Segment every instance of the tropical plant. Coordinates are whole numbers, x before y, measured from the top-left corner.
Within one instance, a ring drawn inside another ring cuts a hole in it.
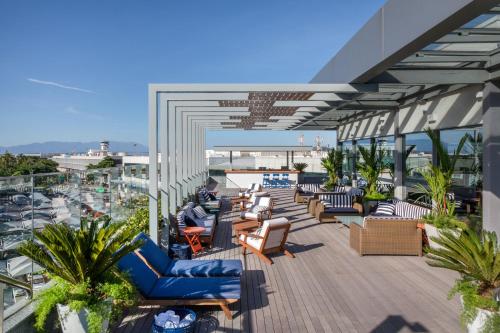
[[[479,309],[484,309],[495,313],[487,320],[486,331],[500,323],[500,316],[498,312],[500,308],[500,303],[495,298],[495,290],[500,287],[500,249],[495,232],[482,231],[479,236],[473,229],[465,228],[459,233],[449,230],[442,231],[440,237],[435,237],[431,239],[440,246],[428,249],[428,258],[427,262],[430,266],[448,269],[460,273],[461,277],[450,292],[450,297],[458,293],[463,297],[463,309],[461,317],[463,323],[467,324],[473,321],[477,314]]]
[[[293,168],[301,173],[305,171],[304,170],[308,167],[308,164],[303,162],[296,162],[298,163],[293,163]]]
[[[360,145],[358,148],[363,161],[357,163],[357,167],[360,172],[361,176],[365,179],[367,183],[365,192],[367,196],[373,195],[378,192],[376,187],[379,175],[387,166],[385,162],[386,151],[380,147],[380,150],[376,143],[372,143],[369,148],[364,147]]]
[[[333,187],[337,184],[338,180],[338,176],[342,171],[342,165],[344,154],[342,150],[333,148],[327,153],[327,156],[321,159],[321,164],[323,168],[327,171],[328,176],[328,180],[324,184],[325,188],[329,189],[333,189]]]
[[[482,133],[474,131],[474,134],[466,133],[465,135],[467,139],[464,147],[466,151],[469,151],[473,157],[473,162],[470,168],[473,176],[473,182],[475,186],[480,188],[482,184],[482,146],[483,138]]]
[[[132,305],[135,298],[135,289],[117,269],[115,265],[121,258],[141,245],[141,242],[131,242],[138,231],[134,228],[126,227],[124,223],[111,223],[110,217],[104,216],[94,220],[83,218],[80,224],[80,228],[76,230],[65,224],[48,225],[41,231],[35,231],[35,236],[42,245],[32,240],[24,242],[19,249],[19,253],[32,259],[47,270],[54,282],[49,288],[45,289],[36,296],[39,302],[35,312],[37,329],[43,329],[48,316],[57,304],[66,304],[73,310],[78,312],[84,308],[89,311],[88,320],[90,332],[100,332],[103,321],[109,318],[111,314],[107,310],[110,305],[109,299],[112,299],[113,311],[119,311],[122,306]]]
[[[437,154],[439,162],[438,166],[429,163],[428,167],[421,172],[427,186],[420,184],[416,184],[416,190],[423,195],[419,198],[428,197],[432,199],[433,211],[434,215],[453,215],[453,211],[454,205],[448,205],[448,194],[451,190],[455,167],[468,136],[462,137],[453,153],[450,155],[447,150],[441,142],[439,136],[431,129],[429,128],[425,130],[432,142]]]

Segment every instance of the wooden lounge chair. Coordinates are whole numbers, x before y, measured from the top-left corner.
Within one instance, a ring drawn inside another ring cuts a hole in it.
[[[244,231],[240,232],[239,244],[243,246],[242,251],[245,256],[247,248],[248,249],[255,254],[266,263],[271,264],[274,262],[266,255],[272,253],[277,253],[282,252],[293,259],[295,256],[285,248],[285,244],[291,224],[285,217],[273,219],[264,221],[262,227],[254,232],[246,232]]]
[[[127,273],[131,281],[137,288],[141,295],[139,303],[143,305],[160,305],[164,306],[187,305],[216,305],[220,306],[228,319],[232,320],[232,315],[228,305],[237,302],[241,297],[241,286],[240,277],[164,277],[160,276],[145,263],[135,252],[131,252],[123,257],[117,264],[120,270]]]
[[[255,200],[248,203],[242,209],[240,214],[240,218],[249,220],[247,219],[262,221],[265,219],[271,219],[273,206],[273,201],[271,197],[256,197]]]

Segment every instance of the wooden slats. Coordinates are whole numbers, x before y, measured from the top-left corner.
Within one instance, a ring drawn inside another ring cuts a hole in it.
[[[227,320],[218,307],[194,307],[201,319],[197,325],[196,332],[349,332],[461,332],[458,317],[460,309],[458,300],[448,301],[446,295],[456,276],[451,272],[429,267],[422,257],[373,256],[360,257],[349,247],[348,240],[349,229],[339,224],[320,224],[306,212],[306,206],[293,203],[293,191],[288,189],[271,189],[272,196],[275,200],[274,217],[287,216],[293,224],[288,238],[290,248],[296,255],[295,260],[282,255],[271,255],[274,265],[267,265],[251,253],[244,257],[232,237],[230,221],[238,215],[237,211],[224,213],[220,220],[213,249],[200,255],[199,259],[242,259],[245,271],[242,280],[242,301],[230,307],[236,316],[233,320]],[[120,332],[146,332],[150,330],[153,316],[159,309],[150,307],[132,309],[115,331]]]

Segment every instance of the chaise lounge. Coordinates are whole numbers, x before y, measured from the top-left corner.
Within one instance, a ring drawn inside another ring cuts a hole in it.
[[[153,305],[172,306],[181,305],[220,306],[228,319],[232,320],[232,315],[228,305],[235,303],[241,298],[241,286],[240,277],[182,277],[176,276],[162,277],[155,273],[135,252],[131,252],[118,261],[118,268],[122,271],[127,273],[131,281],[137,288],[141,294],[140,303],[144,305]]]

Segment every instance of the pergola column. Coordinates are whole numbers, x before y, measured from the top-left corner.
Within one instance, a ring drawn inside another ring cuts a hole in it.
[[[338,135],[337,137],[336,150],[344,151],[343,150],[343,142],[338,141]],[[341,180],[343,177],[343,173],[342,166],[338,172],[338,175],[337,175]],[[348,159],[345,160],[348,161]]]
[[[395,133],[394,137],[395,147],[393,155],[394,161],[394,194],[395,198],[401,200],[405,200],[407,196],[407,190],[405,184],[405,179],[406,175],[405,173],[406,167],[405,163],[406,139],[405,135],[400,133],[399,128],[399,113],[396,113],[394,123],[395,121]]]
[[[233,167],[233,152],[234,151],[230,150],[229,155],[230,168],[232,171]]]
[[[289,151],[286,151],[286,166],[288,170],[290,168],[289,163]]]
[[[352,166],[352,176],[353,186],[356,185],[355,182],[357,183],[356,169],[357,151],[357,140],[352,140],[352,162],[351,160]]]
[[[158,212],[157,208],[158,202],[158,134],[156,129],[158,124],[158,116],[157,107],[158,103],[157,99],[157,95],[155,91],[149,90],[148,98],[149,126],[149,136],[148,140],[149,150],[149,215],[150,219],[149,228],[149,234],[152,240],[157,244],[159,240],[158,225]]]
[[[498,174],[500,167],[500,81],[486,82],[483,93],[483,190],[482,194],[483,210],[483,227],[485,230],[494,231],[500,236],[500,178]]]
[[[439,157],[437,153],[437,150],[434,144],[432,146],[432,165],[437,166],[439,165]],[[434,133],[439,140],[440,142],[440,131],[438,130],[433,130]]]

